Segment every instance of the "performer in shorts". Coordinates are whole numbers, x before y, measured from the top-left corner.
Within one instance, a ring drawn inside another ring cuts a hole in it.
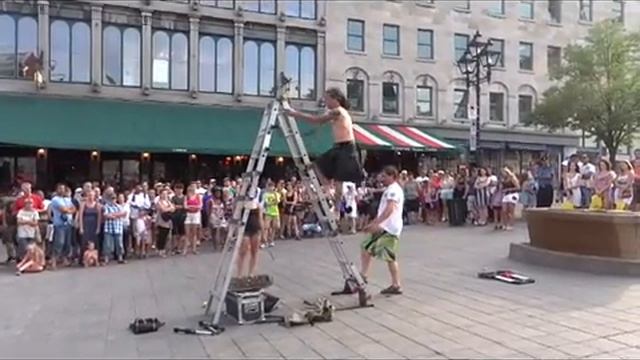
[[[364,179],[364,174],[355,141],[352,120],[348,112],[349,106],[346,98],[342,91],[336,88],[331,88],[325,91],[324,99],[327,109],[328,109],[324,115],[316,116],[302,113],[292,109],[286,112],[292,116],[313,123],[318,124],[331,123],[334,139],[334,146],[322,155],[316,162],[323,185],[327,186],[330,180],[336,181],[336,196],[335,203],[338,204],[342,196],[342,182],[350,182],[358,184]]]
[[[391,295],[398,295],[402,293],[399,275],[399,268],[397,260],[399,238],[403,228],[404,193],[402,188],[397,181],[398,177],[398,172],[396,168],[392,166],[386,166],[380,176],[382,181],[386,188],[382,196],[379,204],[376,218],[367,226],[363,230],[371,234],[362,244],[361,260],[362,264],[362,275],[366,282],[371,265],[371,261],[373,257],[383,261],[387,262],[391,277],[392,284],[387,288],[382,290],[380,294]]]
[[[244,239],[238,255],[236,266],[237,266],[237,277],[250,277],[254,276],[257,265],[258,251],[259,251],[262,234],[264,228],[263,219],[263,213],[259,201],[259,192],[252,200],[245,203],[245,207],[250,210],[249,216],[245,226],[244,235]],[[246,258],[249,254],[249,258],[247,272],[244,273]]]

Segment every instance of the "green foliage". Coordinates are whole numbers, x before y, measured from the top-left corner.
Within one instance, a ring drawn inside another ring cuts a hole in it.
[[[569,45],[565,50],[563,64],[552,73],[556,84],[543,93],[543,98],[527,121],[531,125],[540,125],[552,131],[567,127],[574,130],[580,130],[602,142],[607,148],[612,159],[620,146],[631,144],[635,134],[640,128],[640,34],[627,32],[619,22],[605,21],[594,26],[582,44]]]

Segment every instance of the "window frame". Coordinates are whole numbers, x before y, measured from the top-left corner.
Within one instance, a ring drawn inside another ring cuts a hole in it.
[[[528,20],[534,20],[535,18],[535,1],[531,0],[520,0],[519,5],[518,13],[519,19]],[[528,5],[530,10],[528,15],[527,16],[523,16],[523,5]]]
[[[562,64],[562,47],[559,46],[549,45],[547,47],[547,72],[548,72],[550,76],[552,72],[557,70]],[[554,66],[551,61],[550,50],[558,50],[559,55],[558,62],[557,66]]]
[[[318,5],[317,0],[288,0],[289,2],[293,1],[297,2],[298,6],[298,15],[295,15],[287,14],[286,9],[286,5],[284,5],[284,10],[282,10],[278,9],[278,6],[282,4],[281,3],[280,1],[276,0],[276,12],[280,12],[284,13],[286,17],[295,18],[309,20],[313,20],[317,19]],[[313,9],[314,7],[313,17],[302,16],[302,4],[306,1],[313,1]]]
[[[454,38],[453,36],[454,44],[454,61],[457,62],[462,56],[467,49],[470,40],[470,36],[468,34],[458,33],[454,33]],[[459,49],[457,48],[457,44],[456,39],[459,37],[464,37],[466,40],[464,50],[463,48],[462,53],[460,56],[456,56],[459,55],[457,53]]]
[[[86,21],[85,19],[80,20],[76,19],[71,19],[60,17],[51,17],[49,20],[49,68],[51,65],[52,57],[53,41],[51,28],[56,21],[66,22],[68,29],[68,39],[69,43],[68,64],[69,73],[68,75],[69,81],[54,81],[51,77],[54,73],[49,71],[49,81],[62,84],[68,83],[69,84],[88,84],[92,83],[93,58],[92,54],[93,40],[93,32],[91,20]],[[88,81],[73,81],[73,72],[73,26],[78,23],[86,24],[89,30],[88,59]]]
[[[433,42],[434,44],[434,34],[433,30],[429,29],[418,28],[417,31],[417,56],[419,59],[432,60],[435,58],[434,49]],[[420,43],[420,34],[422,33],[428,33],[429,35],[429,44]],[[424,46],[429,48],[429,56],[426,57],[420,56],[420,50],[421,46]]]
[[[619,22],[623,24],[625,23],[625,1],[623,0],[612,0],[614,4],[614,8],[613,6],[612,11],[613,12],[615,16],[613,18],[614,20]],[[619,8],[615,8],[618,7],[619,5]]]
[[[401,52],[400,43],[400,26],[398,25],[384,23],[383,26],[383,36],[382,51],[383,55],[388,56],[396,56],[396,57],[400,56]],[[396,45],[396,52],[395,54],[389,53],[387,53],[385,49],[385,45],[387,42],[391,42],[395,40],[390,40],[385,37],[385,29],[388,29],[387,28],[396,30],[396,37],[395,41]]]
[[[593,22],[593,1],[591,0],[579,0],[578,5],[579,3],[579,20],[585,22],[589,22],[589,23]],[[586,13],[587,18],[583,18],[583,10],[584,8],[588,8],[589,11],[587,15]]]
[[[400,82],[384,81],[381,83],[382,95],[382,104],[381,111],[383,115],[400,115],[401,98],[400,93]],[[396,97],[395,101],[396,107],[395,112],[385,111],[385,101],[384,88],[389,85],[393,86],[395,87]]]
[[[493,0],[494,2],[498,2],[497,5],[499,6],[495,6],[496,3],[488,9],[489,14],[494,15],[500,16],[504,16],[506,13],[506,9],[505,0]],[[496,10],[496,8],[500,8]]]
[[[214,8],[227,9],[233,10],[236,9],[236,0],[207,0],[215,2],[215,5],[211,5],[207,3],[204,3],[201,1],[198,3],[202,6]],[[232,6],[231,7],[221,6],[219,4],[224,1],[231,1]]]
[[[292,99],[303,100],[315,100],[315,98],[307,98],[302,96],[302,90],[300,86],[302,76],[302,50],[305,48],[309,48],[313,50],[314,57],[313,78],[313,87],[314,93],[317,97],[318,92],[317,87],[318,82],[316,77],[318,64],[317,63],[317,51],[316,47],[307,44],[303,44],[294,42],[285,42],[285,55],[287,47],[292,46],[297,49],[297,66],[298,72],[297,76],[298,84],[298,93],[296,97],[291,97]],[[286,60],[286,54],[285,56],[285,62]],[[285,70],[286,68],[286,62],[285,64]]]
[[[547,11],[549,15],[549,22],[553,24],[562,24],[562,0],[548,0]],[[558,12],[557,16],[553,15],[552,9],[556,9]]]
[[[191,46],[188,33],[181,31],[176,31],[159,28],[153,29],[152,27],[151,36],[151,88],[155,90],[174,91],[189,91],[191,83],[190,75],[191,55],[190,57]],[[164,88],[154,86],[154,64],[155,60],[154,55],[154,35],[158,32],[165,32],[169,38],[169,47],[168,51],[169,55],[168,70],[168,87]],[[176,34],[181,34],[186,37],[187,53],[187,60],[186,89],[176,89],[172,87],[173,65],[174,60],[172,55],[173,49],[173,36]]]
[[[470,10],[470,0],[462,0],[465,2],[463,3],[458,3],[455,5],[455,9],[464,10]]]
[[[209,94],[233,94],[235,89],[234,78],[237,71],[235,60],[235,46],[234,37],[225,35],[202,33],[198,33],[198,59],[197,63],[198,83],[198,92]],[[200,81],[201,71],[201,59],[202,53],[200,50],[202,38],[208,37],[214,40],[215,50],[215,56],[213,65],[214,69],[213,79],[214,83],[214,91],[206,90],[202,90]],[[231,88],[229,92],[218,90],[218,42],[222,39],[228,39],[231,43],[231,68],[232,72],[231,77]]]
[[[453,115],[453,119],[459,121],[469,121],[469,89],[458,87],[454,87],[453,92],[454,97],[453,100],[454,110]],[[464,103],[464,117],[459,117],[457,116],[459,108]],[[456,103],[456,94],[462,93],[461,102]]]
[[[427,85],[416,85],[416,116],[426,118],[434,118],[433,102],[434,104],[433,93],[433,86]],[[429,101],[428,99],[429,106],[429,113],[421,113],[419,110],[419,103],[426,103],[423,101],[421,102],[418,95],[419,90],[429,90]]]
[[[273,94],[261,94],[261,69],[262,57],[261,59],[262,44],[267,43],[271,45],[274,51],[274,75],[272,80],[274,88],[276,85],[277,74],[278,64],[278,58],[277,53],[276,42],[269,40],[265,40],[253,38],[244,38],[242,43],[243,49],[243,56],[246,60],[246,55],[244,52],[244,47],[247,42],[254,42],[257,46],[257,67],[256,72],[257,84],[256,94],[250,94],[246,93],[246,89],[244,86],[244,78],[246,75],[244,59],[242,64],[243,70],[243,96],[266,97],[273,97]],[[274,91],[273,87],[271,93]]]
[[[18,56],[19,46],[19,21],[23,18],[30,18],[35,21],[36,25],[36,35],[35,54],[33,55],[39,56],[38,51],[40,47],[39,40],[38,32],[40,24],[39,24],[37,15],[35,16],[11,12],[3,12],[5,13],[0,13],[0,15],[5,15],[9,17],[13,20],[13,27],[14,33],[13,40],[13,69],[14,73],[13,76],[0,76],[0,79],[2,79],[33,80],[26,77],[20,76],[21,70],[19,67],[19,60]]]
[[[523,124],[523,117],[522,104],[521,100],[526,97],[527,98],[529,98],[529,104],[530,106],[528,111],[528,115],[529,115],[534,112],[533,111],[534,100],[534,96],[529,94],[518,94],[518,122],[519,124]]]
[[[346,87],[346,95],[348,101],[349,99],[350,107],[351,111],[361,113],[365,113],[365,80],[354,78],[350,78],[352,79],[347,79],[345,83]],[[361,107],[355,107],[350,100],[349,93],[349,87],[350,83],[356,83],[360,85],[361,91],[361,97],[359,102],[361,103]]]
[[[519,59],[519,70],[528,71],[534,71],[534,45],[532,42],[520,41],[519,44],[519,53],[518,51]],[[526,68],[522,66],[523,61],[522,60],[523,56],[522,54],[523,46],[527,46],[530,50],[530,57],[529,55],[531,65],[530,68]]]
[[[489,50],[496,51],[496,50],[493,46],[494,46],[498,43],[501,45],[499,49],[500,52],[499,63],[495,65],[495,68],[505,69],[505,41],[504,39],[494,38],[490,38],[491,43],[492,41],[492,48]]]
[[[278,8],[278,1],[274,0],[274,8],[273,12],[269,11],[264,11],[263,8],[263,0],[254,0],[257,2],[258,6],[258,10],[247,9],[246,7],[243,7],[243,11],[251,12],[253,13],[272,14],[277,14],[279,9]]]
[[[346,46],[347,50],[352,51],[361,52],[365,52],[366,47],[365,40],[366,29],[365,27],[366,25],[364,20],[356,19],[352,18],[348,18],[347,21],[347,39]],[[362,49],[353,49],[349,47],[350,43],[349,39],[353,37],[356,37],[354,38],[360,37],[362,44]],[[359,35],[354,34],[350,33],[350,25],[352,22],[361,24],[362,28],[362,33]]]
[[[102,57],[101,61],[102,77],[100,80],[102,86],[132,88],[142,88],[142,73],[143,63],[142,59],[143,49],[142,32],[139,27],[108,23],[103,23],[102,30],[101,47],[102,45]],[[105,30],[110,27],[118,29],[120,36],[120,84],[118,85],[112,85],[104,82],[105,70],[105,60],[104,62],[105,46],[104,36]],[[138,32],[139,38],[139,53],[140,57],[139,68],[138,85],[124,85],[124,32],[129,29],[132,29]]]
[[[502,123],[506,122],[506,94],[501,91],[489,91],[489,121],[496,123]],[[498,108],[498,104],[493,105],[492,98],[493,95],[501,95],[501,106]],[[499,109],[500,114],[502,118],[500,119],[493,118],[494,110],[497,114]]]

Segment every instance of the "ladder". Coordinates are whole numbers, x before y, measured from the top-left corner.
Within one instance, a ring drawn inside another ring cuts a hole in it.
[[[213,283],[206,306],[205,315],[211,317],[210,322],[206,323],[208,328],[219,332],[224,329],[220,324],[223,308],[244,236],[245,227],[250,211],[246,204],[256,200],[260,178],[268,156],[274,131],[281,129],[295,164],[300,179],[311,196],[313,209],[321,223],[328,226],[329,244],[338,262],[345,281],[343,289],[332,293],[331,295],[358,294],[358,305],[338,310],[374,306],[368,303],[369,297],[366,292],[366,284],[355,264],[348,258],[343,246],[343,241],[339,235],[338,222],[327,195],[323,190],[307,151],[295,119],[282,111],[290,109],[287,95],[291,80],[280,74],[281,84],[273,101],[264,110],[258,135],[248,162],[246,171],[242,176],[242,183],[234,205],[232,218],[229,222],[229,229]]]

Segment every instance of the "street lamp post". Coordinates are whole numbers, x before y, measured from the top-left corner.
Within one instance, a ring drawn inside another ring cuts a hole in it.
[[[480,118],[480,98],[481,84],[484,82],[490,83],[491,79],[491,69],[499,63],[501,54],[500,52],[491,50],[492,43],[490,39],[484,43],[481,39],[482,35],[477,30],[473,37],[469,43],[463,55],[457,61],[458,70],[465,76],[467,96],[468,115],[470,122],[469,145],[469,150],[474,157],[476,163],[480,164],[480,131],[481,127]],[[475,106],[469,106],[469,98],[470,90],[473,85],[475,93]]]

